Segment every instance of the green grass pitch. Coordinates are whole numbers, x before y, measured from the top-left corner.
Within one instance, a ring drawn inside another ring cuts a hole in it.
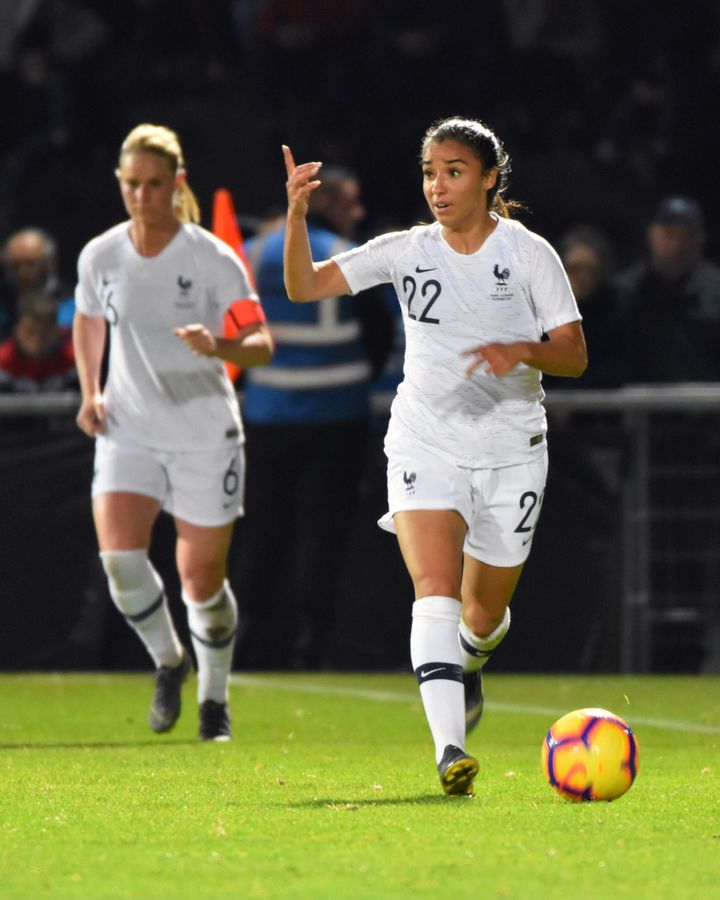
[[[720,898],[720,679],[711,677],[640,676],[524,676],[487,673],[485,717],[467,745],[481,762],[476,799],[444,797],[437,780],[430,738],[412,675],[238,675],[232,684],[233,743],[198,744],[194,682],[186,684],[183,715],[171,735],[154,736],[144,723],[152,684],[150,675],[0,675],[0,896],[3,900],[47,898],[280,898],[284,900],[434,898],[584,898]],[[640,750],[639,774],[631,791],[613,803],[572,804],[549,788],[540,769],[540,745],[548,727],[559,715],[582,706],[603,706],[624,717],[635,730]]]

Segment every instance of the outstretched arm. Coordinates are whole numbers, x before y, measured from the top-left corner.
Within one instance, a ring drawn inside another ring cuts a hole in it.
[[[295,302],[309,302],[349,293],[349,287],[341,270],[333,260],[327,260],[315,263],[312,258],[306,221],[311,193],[322,184],[316,177],[322,164],[317,162],[296,165],[290,147],[282,146],[288,178],[286,184],[288,204],[284,249],[284,274],[285,286],[289,299]]]

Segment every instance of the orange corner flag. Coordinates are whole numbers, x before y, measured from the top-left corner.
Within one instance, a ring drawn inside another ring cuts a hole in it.
[[[224,188],[220,188],[215,191],[213,200],[212,233],[231,247],[244,263],[250,282],[254,285],[254,278],[247,262],[242,234],[238,224],[230,191]],[[264,321],[265,317],[261,307],[256,301],[245,298],[238,298],[230,307],[225,318],[224,337],[234,338],[243,326],[255,321]],[[232,381],[236,381],[241,371],[238,367],[229,362],[225,362],[226,367]]]
[[[231,193],[226,188],[219,188],[214,192],[213,207],[212,230],[215,235],[233,248],[243,261],[247,262],[242,235],[238,224]]]

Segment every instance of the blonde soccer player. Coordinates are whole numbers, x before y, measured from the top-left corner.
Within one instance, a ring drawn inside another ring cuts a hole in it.
[[[198,225],[199,206],[189,185],[179,136],[165,126],[142,124],[133,129],[122,144],[116,175],[128,218],[91,240],[80,252],[73,333],[82,397],[76,424],[96,442],[92,496],[93,514],[102,562],[114,603],[144,643],[155,665],[155,690],[149,714],[149,726],[156,732],[169,732],[181,712],[181,686],[192,667],[190,652],[180,642],[169,611],[163,584],[148,555],[153,528],[161,509],[173,515],[176,529],[176,560],[198,672],[199,736],[203,740],[229,741],[228,685],[238,615],[235,597],[226,577],[226,562],[235,519],[243,513],[244,470],[243,431],[236,395],[224,362],[243,367],[266,364],[272,357],[272,340],[246,269],[232,249]],[[244,319],[235,339],[223,338],[223,317],[231,306]],[[101,385],[102,361],[109,334],[107,381]]]

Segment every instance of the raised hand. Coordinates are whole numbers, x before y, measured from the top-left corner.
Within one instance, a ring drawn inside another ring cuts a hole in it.
[[[282,145],[283,154],[287,173],[286,187],[288,200],[288,210],[290,214],[299,217],[304,217],[308,211],[309,195],[320,186],[321,182],[315,178],[322,164],[321,162],[313,162],[296,165],[290,148],[286,145]]]

